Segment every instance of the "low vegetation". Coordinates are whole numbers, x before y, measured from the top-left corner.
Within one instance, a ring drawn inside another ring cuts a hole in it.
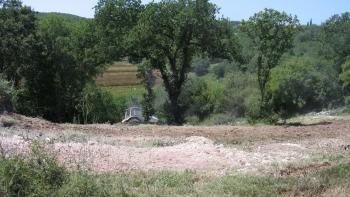
[[[186,196],[293,196],[314,196],[327,195],[331,194],[337,196],[347,195],[349,191],[350,182],[348,178],[350,175],[350,165],[345,163],[315,172],[310,172],[302,176],[258,175],[258,176],[238,174],[225,176],[214,177],[203,175],[192,171],[176,172],[163,171],[159,172],[135,172],[127,174],[123,173],[119,174],[106,174],[96,175],[82,169],[69,170],[63,166],[50,154],[45,149],[45,144],[38,142],[34,142],[31,146],[31,153],[26,156],[9,156],[1,155],[0,160],[0,195],[5,196],[115,196],[171,196],[175,195]]]
[[[232,22],[218,17],[217,5],[205,0],[192,0],[187,4],[175,0],[144,4],[138,0],[114,0],[97,2],[95,18],[90,19],[59,13],[39,14],[22,4],[20,0],[10,1],[0,1],[0,26],[2,30],[0,46],[0,111],[12,111],[29,116],[39,116],[54,122],[109,123],[120,122],[125,108],[135,105],[143,105],[147,116],[154,113],[164,122],[171,124],[234,124],[241,122],[274,124],[284,122],[288,118],[313,111],[327,110],[349,105],[349,51],[348,47],[349,13],[338,14],[331,17],[321,25],[314,25],[311,21],[306,25],[300,25],[297,17],[271,9],[266,9],[257,13],[246,21]],[[146,63],[149,68],[149,73],[156,74],[155,85],[142,87],[141,82],[147,84],[138,73]],[[103,106],[95,106],[103,102]]]
[[[348,12],[332,16],[319,26],[311,23],[301,26],[297,17],[269,8],[257,13],[247,21],[233,22],[219,16],[219,8],[208,0],[164,0],[143,4],[141,0],[99,0],[95,8],[95,18],[89,19],[61,13],[38,13],[18,0],[0,0],[0,113],[1,138],[9,135],[18,140],[23,136],[23,143],[30,144],[29,150],[18,154],[5,152],[0,143],[0,196],[161,196],[347,196],[350,192],[350,165],[346,156],[336,153],[321,156],[325,163],[312,165],[291,164],[281,171],[256,174],[229,172],[224,175],[211,176],[202,172],[188,171],[158,171],[100,174],[83,168],[79,165],[71,167],[62,164],[48,146],[53,146],[55,141],[41,132],[44,123],[39,126],[37,135],[45,139],[48,144],[37,141],[29,143],[35,136],[29,136],[29,130],[36,120],[31,119],[24,124],[12,112],[34,117],[40,117],[53,122],[87,124],[121,122],[126,107],[143,105],[146,119],[154,114],[164,123],[171,125],[229,125],[243,123],[283,124],[287,126],[318,125],[317,129],[330,123],[326,121],[304,118],[312,111],[317,118],[317,112],[342,108],[341,113],[350,111],[350,16]],[[253,133],[256,127],[251,127],[240,137],[228,135],[235,130],[228,130],[214,137],[215,145],[211,146],[219,155],[221,148],[248,148],[252,140],[281,140],[268,126],[259,133]],[[68,125],[72,133],[58,137],[57,142],[68,142],[96,146],[98,142],[90,141],[89,136],[74,130],[79,125]],[[283,129],[283,136],[290,140],[311,138],[315,132],[307,129],[296,131]],[[160,139],[155,141],[149,140],[146,149],[170,149],[177,145],[176,141]],[[101,131],[108,133],[104,148],[132,143],[132,139],[122,143],[112,138],[114,134],[105,124]],[[184,132],[182,137],[198,134],[211,136],[210,132],[198,129]],[[49,123],[45,126],[55,131],[62,129],[61,124]],[[179,135],[168,127],[160,131],[168,136]],[[323,127],[322,135],[332,136],[340,134]],[[122,128],[119,133],[137,134],[135,129]],[[349,145],[344,144],[336,147],[348,152]],[[146,134],[148,138],[157,133],[153,131]],[[96,130],[101,126],[91,125]],[[340,124],[343,130],[348,126]]]

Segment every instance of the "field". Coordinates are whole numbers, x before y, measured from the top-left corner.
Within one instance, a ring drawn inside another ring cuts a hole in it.
[[[137,77],[137,66],[135,65],[123,62],[118,62],[108,67],[108,68],[102,75],[97,78],[96,82],[98,85],[105,86],[132,86],[139,85],[140,81]]]
[[[117,193],[122,191],[131,196],[307,196],[347,196],[350,192],[350,167],[349,163],[350,137],[350,128],[349,117],[338,117],[326,115],[318,115],[314,117],[302,117],[308,123],[297,126],[215,126],[211,127],[201,126],[184,126],[180,127],[145,125],[134,126],[120,125],[90,125],[56,124],[39,119],[12,114],[1,116],[0,143],[3,154],[7,155],[27,153],[29,144],[34,140],[41,140],[46,142],[48,151],[55,153],[59,162],[73,170],[77,167],[85,169],[103,183],[107,182],[113,186],[110,190]]]
[[[121,99],[127,101],[132,101],[133,99],[140,100],[145,90],[137,76],[137,65],[132,64],[124,62],[117,62],[108,67],[108,68],[103,74],[96,79],[96,84],[100,86],[103,89],[108,91],[117,99]],[[156,85],[159,86],[161,82],[159,74],[155,73],[157,77]]]

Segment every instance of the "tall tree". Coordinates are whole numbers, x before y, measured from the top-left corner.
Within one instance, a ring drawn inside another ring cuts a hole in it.
[[[31,62],[31,55],[33,45],[36,41],[34,36],[36,27],[36,21],[34,12],[28,7],[22,6],[21,1],[17,0],[5,0],[0,2],[0,73],[3,73],[6,79],[14,83],[17,88],[21,79],[20,73],[22,68],[27,65]]]
[[[168,120],[168,124],[182,124],[184,121],[184,109],[179,99],[190,68],[193,57],[196,55],[204,54],[211,57],[226,58],[232,60],[238,56],[239,48],[234,35],[231,25],[227,20],[221,19],[217,19],[218,8],[207,0],[163,0],[157,3],[151,3],[147,5],[129,39],[140,58],[144,58],[149,61],[153,69],[159,70],[169,99],[167,109],[169,113]]]
[[[130,55],[130,48],[127,42],[127,36],[132,29],[137,23],[139,17],[143,10],[143,5],[141,4],[141,0],[100,0],[95,8],[95,33],[98,38],[99,42],[98,47],[99,51],[103,51],[104,56],[103,57],[105,62],[108,63],[118,60],[129,55]]]
[[[63,17],[55,16],[49,16],[39,21],[37,33],[37,38],[38,42],[33,49],[32,64],[23,68],[22,76],[25,80],[24,86],[24,90],[19,96],[19,103],[23,105],[18,107],[18,111],[27,115],[41,116],[46,119],[57,122],[68,122],[72,121],[77,112],[76,106],[78,105],[83,90],[85,86],[99,71],[99,66],[97,62],[89,57],[93,54],[94,38],[89,37],[91,36],[89,25],[85,23],[68,23]]]
[[[298,31],[299,27],[299,23],[298,19],[287,14],[283,12],[282,13],[272,9],[266,9],[256,14],[247,21],[243,21],[241,26],[243,31],[245,31],[252,40],[255,46],[257,61],[258,79],[261,96],[261,109],[264,113],[268,101],[266,93],[266,85],[269,80],[270,76],[271,69],[275,67],[279,62],[282,56],[287,50],[291,48],[293,43],[294,37]]]
[[[340,15],[335,15],[333,16],[323,24],[323,26],[325,33],[325,38],[326,44],[330,46],[332,50],[333,53],[328,53],[334,56],[330,58],[335,58],[336,63],[338,66],[342,64],[346,61],[347,57],[350,56],[350,13],[348,12],[347,12]]]
[[[156,78],[153,72],[153,70],[149,62],[147,61],[138,66],[138,78],[140,78],[147,92],[143,94],[143,98],[142,103],[144,116],[146,122],[150,120],[151,116],[154,115],[155,111],[154,107],[153,107],[155,96],[153,89],[154,83],[155,85]]]
[[[349,95],[350,93],[350,80],[349,76],[350,68],[349,64],[350,54],[350,13],[347,12],[342,14],[333,16],[322,25],[325,33],[324,39],[326,48],[328,53],[324,54],[328,58],[334,60],[335,64],[335,68],[340,75],[340,81],[342,82],[344,90],[344,94]]]

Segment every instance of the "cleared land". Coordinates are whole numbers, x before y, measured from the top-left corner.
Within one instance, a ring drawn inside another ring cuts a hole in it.
[[[1,116],[1,121],[6,127],[0,127],[0,143],[3,150],[6,154],[28,152],[28,144],[36,138],[47,142],[48,148],[54,152],[59,160],[68,167],[73,168],[78,164],[97,174],[106,174],[124,173],[134,176],[139,173],[146,174],[157,172],[176,172],[178,176],[187,176],[189,171],[191,172],[188,178],[192,180],[193,176],[198,178],[197,182],[212,180],[231,181],[232,177],[241,176],[248,176],[267,181],[271,179],[276,180],[283,178],[282,182],[291,179],[299,180],[334,168],[349,164],[350,136],[350,122],[346,119],[327,117],[321,121],[315,121],[309,125],[285,127],[279,126],[217,126],[213,127],[197,126],[185,126],[179,127],[144,125],[136,126],[114,125],[91,125],[55,124],[39,119],[14,115]],[[317,191],[323,195],[336,189],[338,196],[348,194],[347,186],[339,185],[340,189],[332,187],[323,191]],[[238,194],[229,189],[228,193],[215,193],[215,195],[223,195]],[[288,187],[292,187],[294,183],[286,183]],[[218,191],[226,191],[218,187]],[[229,182],[224,184],[238,184]],[[194,189],[199,186],[193,185]],[[237,193],[243,195],[247,193]]]

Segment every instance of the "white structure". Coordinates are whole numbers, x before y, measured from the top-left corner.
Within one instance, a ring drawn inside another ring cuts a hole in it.
[[[142,108],[138,107],[130,107],[132,108],[128,108],[125,112],[125,117],[122,123],[135,123],[135,124],[139,123],[143,123],[145,122],[145,118],[143,116]],[[151,116],[149,121],[147,122],[150,123],[155,124],[159,122],[159,119],[154,116]]]

